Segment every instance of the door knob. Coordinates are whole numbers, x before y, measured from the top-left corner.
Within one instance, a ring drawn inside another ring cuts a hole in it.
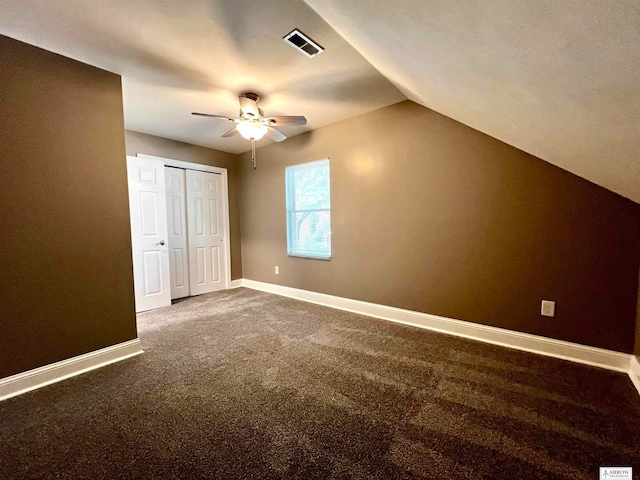
[[[165,241],[163,240],[160,241],[160,242],[153,244],[156,246],[160,245],[161,246],[165,245]]]

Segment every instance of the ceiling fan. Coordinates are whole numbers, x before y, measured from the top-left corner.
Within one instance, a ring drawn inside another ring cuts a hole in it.
[[[304,116],[281,116],[265,117],[263,111],[257,105],[260,98],[258,94],[248,92],[239,96],[240,106],[239,118],[232,118],[221,115],[192,112],[193,115],[201,116],[225,120],[235,123],[234,127],[222,135],[222,137],[231,137],[236,135],[240,135],[246,139],[251,140],[252,148],[252,158],[254,169],[256,168],[255,151],[255,141],[262,139],[265,135],[269,138],[277,142],[284,141],[287,137],[273,127],[282,127],[306,125],[307,121]]]

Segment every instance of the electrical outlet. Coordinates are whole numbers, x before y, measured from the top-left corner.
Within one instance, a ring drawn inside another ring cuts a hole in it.
[[[279,266],[275,266],[275,274],[278,275],[279,275],[280,271],[279,270]]]
[[[555,303],[554,301],[542,300],[541,310],[541,314],[542,316],[553,317],[555,316]]]

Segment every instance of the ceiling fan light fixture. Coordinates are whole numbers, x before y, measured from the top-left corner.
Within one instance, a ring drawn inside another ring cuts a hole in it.
[[[237,124],[236,128],[245,139],[250,140],[258,140],[262,139],[268,130],[267,126],[258,123],[252,122],[241,122]]]

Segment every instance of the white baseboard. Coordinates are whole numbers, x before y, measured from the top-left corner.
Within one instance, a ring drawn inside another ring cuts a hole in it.
[[[80,374],[142,353],[140,339],[132,340],[98,350],[21,373],[5,378],[0,380],[0,401],[22,394],[27,392]]]
[[[243,286],[243,279],[238,279],[236,280],[232,280],[230,283],[230,289],[238,288]]]
[[[267,292],[351,312],[453,335],[497,345],[621,372],[630,373],[632,355],[574,343],[459,320],[361,301],[278,285],[244,279],[241,281],[244,287]]]
[[[632,382],[640,395],[640,363],[637,356],[632,356],[630,369],[629,371],[629,375]]]

